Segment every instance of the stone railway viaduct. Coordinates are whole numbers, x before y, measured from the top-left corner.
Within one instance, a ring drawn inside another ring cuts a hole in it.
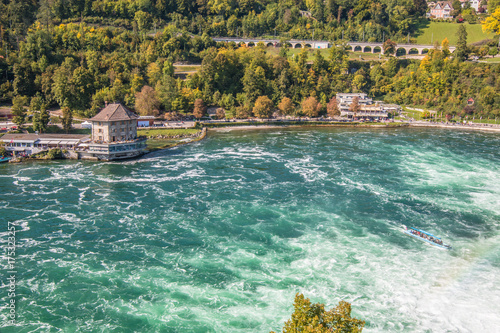
[[[244,44],[249,47],[252,47],[256,45],[260,42],[269,47],[280,47],[280,40],[272,39],[252,39],[228,37],[223,38],[219,37],[217,38],[213,38],[214,41],[219,42],[233,42],[237,44]],[[376,53],[384,54],[383,43],[375,42],[354,42],[348,41],[347,43],[348,49],[355,52],[371,53],[378,54]],[[435,47],[432,45],[402,44],[396,44],[396,55],[400,56],[403,55],[424,55]],[[291,48],[310,48],[319,49],[332,47],[328,41],[290,40],[286,42]],[[454,52],[456,47],[450,46],[449,48],[450,52]]]

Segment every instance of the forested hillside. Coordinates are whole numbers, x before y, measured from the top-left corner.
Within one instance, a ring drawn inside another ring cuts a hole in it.
[[[124,27],[136,30],[150,30],[172,22],[177,28],[196,34],[206,33],[212,36],[256,36],[271,34],[285,35],[289,38],[298,38],[335,39],[340,39],[344,30],[344,37],[351,40],[361,39],[364,35],[365,40],[382,41],[383,34],[394,39],[404,38],[416,28],[417,20],[425,14],[427,7],[425,0],[283,0],[276,1],[266,0],[39,0],[3,0],[2,25],[8,30],[8,36],[1,36],[15,38],[25,34],[29,26],[38,18],[43,24],[56,24],[81,21],[91,24],[101,24]]]
[[[100,1],[46,0],[2,1],[1,15],[0,99],[4,104],[31,105],[32,110],[49,107],[67,107],[83,115],[91,116],[108,101],[121,101],[131,108],[147,105],[138,111],[149,114],[193,112],[195,99],[202,99],[206,105],[221,105],[235,116],[249,116],[258,96],[268,96],[276,107],[286,96],[297,106],[312,96],[320,105],[314,110],[325,113],[330,98],[338,92],[362,91],[387,101],[436,108],[448,113],[472,113],[496,116],[500,107],[500,66],[493,64],[472,64],[450,57],[445,45],[432,51],[424,60],[398,60],[390,56],[388,61],[368,63],[348,61],[344,46],[332,48],[327,58],[316,52],[313,63],[307,63],[307,50],[292,58],[283,47],[278,56],[271,56],[262,45],[251,49],[235,45],[215,44],[209,35],[233,35],[255,36],[274,33],[291,38],[340,39],[343,30],[345,39],[360,39],[363,33],[366,40],[382,40],[382,36],[396,40],[403,39],[426,10],[425,1],[364,0],[360,1],[332,0],[289,1],[217,0]],[[173,78],[173,63],[178,61],[202,63],[201,71],[184,80]],[[474,106],[465,108],[465,102],[470,96],[476,100]]]

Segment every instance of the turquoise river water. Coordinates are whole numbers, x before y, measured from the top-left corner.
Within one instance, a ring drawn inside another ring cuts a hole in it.
[[[267,332],[280,329],[292,313],[294,295],[298,292],[330,308],[343,299],[352,303],[353,316],[367,321],[364,332],[498,332],[500,317],[500,134],[428,129],[299,129],[213,131],[201,142],[151,154],[134,161],[104,163],[64,161],[0,165],[0,203],[2,255],[0,301],[2,305],[0,332]],[[451,251],[437,249],[403,234],[401,225],[419,227],[440,236],[454,247]],[[9,226],[15,226],[15,253],[8,253]],[[11,320],[10,301],[15,300],[15,322]]]

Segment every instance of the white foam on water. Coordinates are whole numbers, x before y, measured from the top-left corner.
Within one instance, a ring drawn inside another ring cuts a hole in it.
[[[55,175],[39,181],[29,173],[17,175],[28,179],[19,183],[27,195],[37,190],[47,206],[41,210],[22,209],[24,229],[32,231],[20,235],[19,262],[24,264],[19,284],[26,310],[21,321],[26,332],[34,323],[38,330],[126,331],[129,317],[144,324],[144,330],[243,332],[266,332],[280,329],[292,313],[294,293],[301,292],[315,302],[323,302],[329,309],[343,299],[352,303],[353,315],[368,322],[364,332],[459,332],[494,331],[500,324],[499,259],[498,218],[499,168],[489,159],[471,161],[439,149],[424,153],[433,146],[426,146],[413,157],[402,144],[390,151],[402,154],[393,172],[401,174],[401,188],[378,182],[384,175],[371,182],[362,170],[353,169],[351,163],[366,163],[366,156],[354,156],[347,162],[333,161],[337,154],[327,149],[315,155],[308,150],[317,143],[331,142],[329,134],[303,132],[293,136],[293,143],[273,134],[272,140],[259,137],[258,143],[242,143],[204,153],[202,145],[187,147],[181,154],[165,156],[143,163],[140,170],[131,163],[112,163],[119,172],[111,174],[108,164],[81,164],[88,179],[81,178],[73,185],[81,190],[46,194],[66,185],[78,168],[60,168]],[[330,204],[347,205],[357,202],[353,193],[370,194],[381,205],[393,203],[401,216],[422,218],[444,238],[446,231],[431,213],[419,211],[421,204],[449,214],[468,212],[485,216],[480,225],[468,225],[468,221],[453,221],[453,225],[475,234],[473,238],[459,237],[450,240],[455,250],[441,251],[404,235],[398,228],[397,216],[383,217],[347,211],[349,207],[331,208]],[[357,149],[383,154],[384,150],[357,137],[360,131],[346,131],[334,137],[350,154]],[[276,167],[301,176],[274,184]],[[234,167],[231,172],[217,174],[215,166]],[[294,194],[270,198],[265,195],[274,191]],[[51,320],[67,323],[55,328]],[[402,204],[401,200],[416,202],[415,206]],[[386,139],[382,134],[363,138]],[[279,148],[266,146],[278,140]],[[50,196],[69,197],[53,201]],[[71,289],[72,283],[78,283],[79,290]]]
[[[313,158],[310,156],[306,156],[300,159],[293,159],[283,165],[292,173],[298,174],[302,176],[305,181],[310,182],[319,181],[327,178],[329,174],[321,170],[321,166],[312,162]]]

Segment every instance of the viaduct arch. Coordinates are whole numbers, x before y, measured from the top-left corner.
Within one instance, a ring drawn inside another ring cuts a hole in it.
[[[269,47],[273,46],[276,47],[280,47],[280,40],[274,39],[254,39],[246,38],[224,37],[217,37],[212,39],[217,42],[233,42],[241,45],[243,44],[249,47],[254,47],[260,42]],[[348,41],[346,44],[349,50],[357,52],[380,54],[384,53],[383,43],[371,42],[360,42]],[[425,55],[435,47],[432,45],[402,44],[396,44],[396,56],[409,55]],[[318,49],[329,48],[333,45],[326,41],[291,40],[286,42],[288,46],[295,49],[304,48],[309,48]],[[454,52],[457,47],[451,46],[449,48],[450,52]]]

